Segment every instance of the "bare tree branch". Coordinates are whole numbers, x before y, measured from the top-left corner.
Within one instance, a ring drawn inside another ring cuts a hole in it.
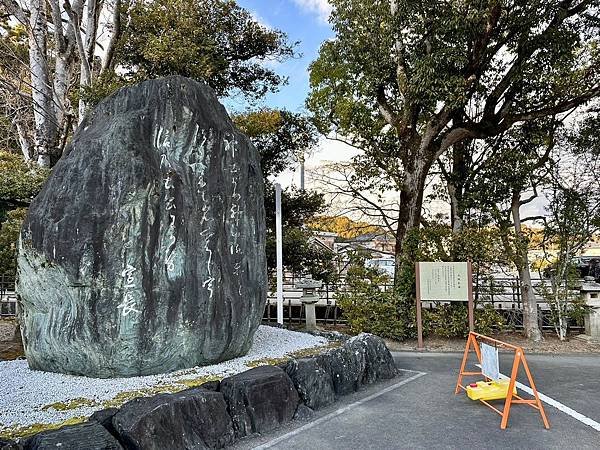
[[[380,113],[386,121],[387,123],[396,128],[398,127],[398,118],[395,112],[393,111],[388,102],[385,94],[385,90],[384,86],[379,86],[377,93],[377,101]]]
[[[0,3],[6,8],[8,12],[12,15],[22,24],[28,24],[28,14],[19,4],[16,0],[0,0]]]
[[[380,222],[382,222],[387,230],[393,233],[397,224],[398,210],[398,205],[387,204],[383,204],[372,199],[351,179],[352,169],[349,165],[329,165],[327,169],[336,176],[329,175],[321,171],[315,178],[318,183],[322,185],[327,194],[333,197],[344,196],[352,200],[352,207],[343,207],[346,213],[353,212],[357,212],[370,219],[376,218]]]

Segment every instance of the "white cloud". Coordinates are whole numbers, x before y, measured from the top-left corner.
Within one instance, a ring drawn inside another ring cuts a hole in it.
[[[321,21],[327,23],[330,14],[332,10],[332,8],[328,1],[329,0],[293,0],[300,8],[312,13],[316,13]]]
[[[265,28],[269,29],[273,29],[273,27],[261,16],[254,10],[249,10],[249,12],[252,18],[258,23]]]
[[[312,180],[311,172],[319,172],[322,167],[332,163],[347,162],[359,153],[357,149],[341,142],[332,140],[322,137],[316,147],[307,153],[305,162],[306,174],[306,188],[311,189],[317,187]],[[284,188],[292,186],[300,187],[300,178],[299,163],[291,170],[287,170],[278,176],[275,181],[280,183]]]

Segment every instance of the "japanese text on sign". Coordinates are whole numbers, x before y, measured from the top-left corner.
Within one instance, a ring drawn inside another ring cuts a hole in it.
[[[419,262],[419,269],[420,293],[421,300],[438,301],[468,301],[468,293],[468,263],[464,262]]]

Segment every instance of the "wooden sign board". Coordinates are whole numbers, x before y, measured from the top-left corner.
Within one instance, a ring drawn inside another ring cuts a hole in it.
[[[419,262],[419,272],[420,278],[419,282],[420,288],[421,300],[438,301],[468,301],[469,294],[468,289],[468,262]]]
[[[421,307],[421,300],[432,301],[464,301],[468,302],[468,312],[469,330],[474,332],[474,311],[472,285],[472,270],[470,262],[417,262],[415,267],[416,277],[416,312],[418,343],[418,348],[423,350],[423,333]]]

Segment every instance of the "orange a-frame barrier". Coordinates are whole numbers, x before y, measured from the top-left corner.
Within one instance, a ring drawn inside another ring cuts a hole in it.
[[[501,430],[507,427],[511,406],[513,404],[526,404],[538,410],[542,418],[543,423],[546,429],[550,428],[542,403],[540,400],[533,378],[530,371],[522,348],[479,334],[474,332],[470,332],[467,341],[455,391],[455,395],[459,393],[461,389],[466,391],[466,387],[461,384],[463,376],[473,376],[478,375],[483,376],[482,372],[475,372],[465,371],[466,364],[468,359],[471,346],[473,347],[480,365],[481,363],[481,354],[479,346],[478,339],[494,345],[498,347],[514,350],[515,354],[508,390],[508,394],[502,411],[498,409],[484,400],[480,399],[481,402],[499,414],[502,418],[501,425]],[[530,387],[534,394],[535,399],[524,399],[513,393],[519,369],[521,362],[528,379]]]

